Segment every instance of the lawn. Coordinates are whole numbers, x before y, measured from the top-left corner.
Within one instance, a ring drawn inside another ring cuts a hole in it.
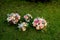
[[[51,2],[45,3],[38,2],[36,3],[27,1],[17,0],[18,1],[14,0],[1,0],[0,3],[0,40],[60,40],[60,0],[52,0]],[[26,31],[24,31],[26,32],[20,31],[17,29],[16,28],[17,26],[12,25],[8,25],[8,23],[6,21],[7,16],[5,16],[9,13],[11,13],[12,12],[17,12],[22,16],[28,13],[30,13],[34,18],[37,17],[42,17],[46,19],[48,23],[48,25],[46,29],[47,30],[43,32],[41,31],[37,31],[32,27],[28,27]]]

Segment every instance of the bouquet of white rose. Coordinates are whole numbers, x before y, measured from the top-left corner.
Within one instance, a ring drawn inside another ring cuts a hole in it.
[[[7,16],[7,20],[9,23],[16,24],[17,24],[20,19],[21,16],[17,13],[10,13],[12,14],[7,14],[8,18]]]
[[[18,24],[18,28],[21,29],[23,30],[21,31],[26,31],[26,27],[29,25],[25,22],[21,22],[23,23]]]

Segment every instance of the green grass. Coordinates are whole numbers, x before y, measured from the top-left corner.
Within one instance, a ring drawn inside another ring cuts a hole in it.
[[[7,1],[2,0],[1,2],[0,0],[0,40],[18,40],[16,39],[21,40],[60,40],[60,1],[54,1],[47,3],[42,3],[40,2],[36,3],[32,2],[31,4],[31,2],[16,0],[18,1],[14,0],[16,1],[12,0],[5,0]],[[17,26],[13,26],[7,25],[9,24],[5,22],[7,17],[6,14],[13,12],[15,12],[16,11],[22,16],[28,13],[30,13],[34,18],[36,17],[40,17],[44,16],[42,17],[46,19],[48,23],[47,30],[46,32],[38,31],[37,31],[32,27],[27,28],[27,30],[25,32],[17,30],[16,29]]]

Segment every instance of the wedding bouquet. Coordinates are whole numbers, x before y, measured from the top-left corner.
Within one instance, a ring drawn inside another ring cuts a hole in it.
[[[26,31],[26,27],[29,25],[25,22],[21,22],[23,23],[18,24],[18,28],[21,29],[23,30],[21,31]]]
[[[9,23],[16,24],[17,24],[20,19],[21,16],[17,13],[10,13],[12,14],[7,14],[8,18],[7,16],[7,20]]]
[[[33,17],[29,14],[25,14],[27,15],[24,15],[24,19],[26,22],[30,22]]]
[[[38,17],[39,18],[35,18],[33,22],[33,26],[36,27],[37,30],[40,30],[47,26],[47,23],[45,19]]]

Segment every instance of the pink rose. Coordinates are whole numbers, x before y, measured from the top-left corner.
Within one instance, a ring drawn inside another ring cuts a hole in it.
[[[28,16],[24,16],[25,19],[28,19]]]

